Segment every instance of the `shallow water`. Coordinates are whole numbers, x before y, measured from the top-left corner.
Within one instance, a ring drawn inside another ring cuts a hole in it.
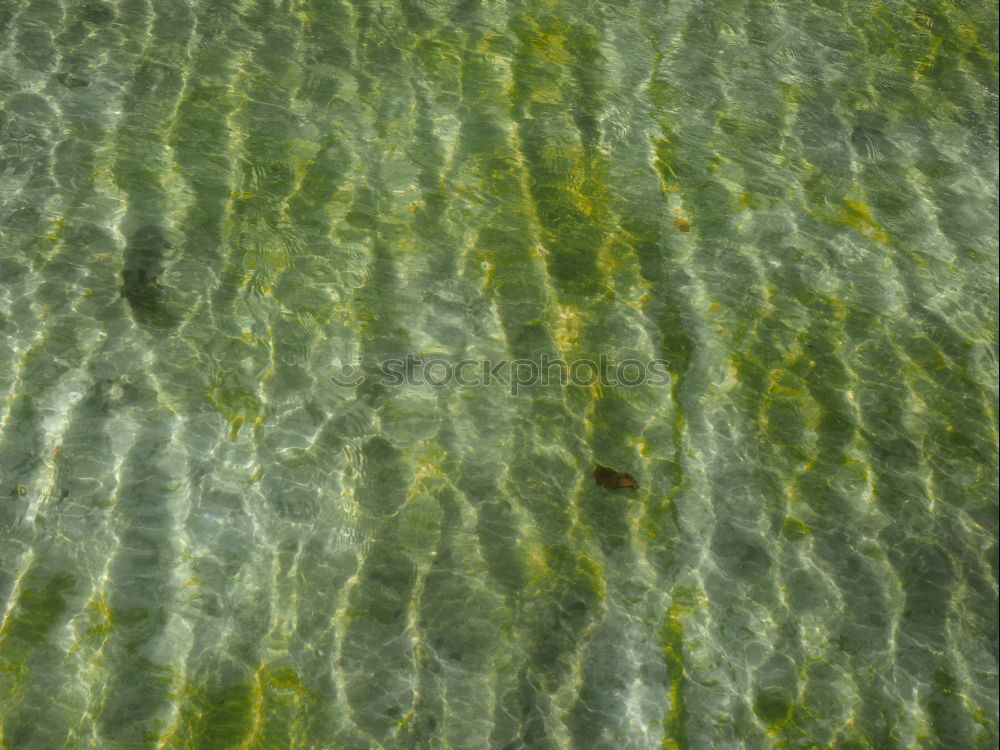
[[[18,750],[65,748],[996,748],[997,738],[997,20],[993,4],[870,2],[450,2],[0,0],[0,745]],[[594,382],[582,364],[565,383],[483,382],[482,362],[599,361],[631,361],[669,374],[633,385]],[[639,489],[599,487],[591,474],[599,463],[635,475]],[[464,359],[472,380],[444,377]]]

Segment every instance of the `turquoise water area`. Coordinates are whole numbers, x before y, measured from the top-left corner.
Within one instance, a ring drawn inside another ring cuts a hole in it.
[[[11,750],[201,748],[364,750],[379,748],[549,749],[997,748],[997,18],[995,2],[571,0],[0,0],[0,746]],[[666,378],[633,383],[464,384],[440,375],[457,361],[598,360],[665,363]],[[387,361],[438,359],[433,382],[386,380]],[[639,488],[601,488],[592,475],[599,464],[635,475]]]

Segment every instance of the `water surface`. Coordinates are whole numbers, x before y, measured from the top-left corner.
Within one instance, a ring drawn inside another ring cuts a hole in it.
[[[997,740],[997,18],[993,3],[548,1],[0,0],[0,744],[8,748],[499,748],[995,748]],[[666,360],[669,384],[482,386],[384,383],[379,366],[406,355],[444,360]],[[599,488],[591,474],[598,463],[635,474],[639,490]],[[353,368],[364,382],[347,388],[330,380]]]

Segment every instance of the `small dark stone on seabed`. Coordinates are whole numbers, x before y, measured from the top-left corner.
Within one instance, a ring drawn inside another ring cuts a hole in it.
[[[608,467],[598,465],[595,469],[593,473],[594,478],[598,485],[603,487],[612,489],[629,488],[638,489],[638,484],[635,478],[631,474],[620,472]]]

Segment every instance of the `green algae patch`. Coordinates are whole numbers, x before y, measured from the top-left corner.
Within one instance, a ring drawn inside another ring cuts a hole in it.
[[[180,692],[178,698],[180,705],[179,717],[173,727],[161,740],[161,745],[185,748],[223,748],[238,747],[248,750],[293,746],[293,738],[297,733],[296,720],[303,708],[316,699],[315,692],[305,687],[298,671],[291,667],[265,664],[247,679],[227,684],[187,685]]]
[[[784,694],[776,690],[765,689],[758,693],[753,705],[754,713],[768,726],[767,733],[772,736],[778,733],[790,718],[793,704]]]
[[[587,555],[582,555],[577,558],[575,571],[577,579],[582,585],[585,580],[587,584],[585,588],[595,596],[597,601],[603,600],[606,595],[606,583],[600,566],[596,563]]]
[[[0,631],[0,703],[16,702],[37,677],[37,663],[53,650],[53,632],[65,619],[69,606],[68,600],[76,585],[76,580],[70,573],[47,577],[36,571],[29,571],[22,579],[17,602]],[[0,716],[0,746],[2,746],[3,716]]]
[[[245,747],[263,750],[273,747],[292,746],[291,738],[297,734],[298,717],[307,706],[316,702],[318,698],[313,691],[305,686],[297,670],[286,666],[265,665],[257,672],[254,696],[255,731]]]
[[[105,595],[99,594],[88,602],[82,616],[82,629],[78,636],[78,640],[69,653],[74,653],[84,648],[95,652],[106,642],[112,631],[112,613]]]
[[[682,171],[679,165],[679,161],[673,148],[667,138],[661,137],[654,142],[655,154],[655,164],[661,179],[663,192],[674,192],[679,190],[679,181],[678,172]]]
[[[670,681],[669,704],[667,716],[664,722],[664,736],[662,745],[665,750],[683,750],[688,747],[685,726],[687,719],[687,709],[685,701],[684,642],[684,632],[680,617],[685,607],[676,604],[672,605],[660,631],[660,639],[662,651],[667,667]]]
[[[181,722],[187,725],[190,740],[181,747],[217,748],[239,746],[246,746],[254,727],[253,714],[254,683],[250,681],[226,686],[218,686],[197,690],[185,700]],[[241,744],[237,742],[237,738],[245,738]]]
[[[787,540],[792,541],[798,540],[811,534],[811,530],[808,525],[801,521],[788,517],[783,524],[781,531],[782,536]]]
[[[554,544],[544,550],[544,567],[532,578],[532,584],[536,594],[548,593],[554,590],[563,590],[574,593],[580,600],[592,605],[604,599],[606,592],[606,584],[601,567],[586,553],[574,554],[574,550],[566,544]],[[536,559],[533,561],[537,566],[540,561]]]
[[[435,494],[443,494],[449,492],[446,488],[433,494],[422,492],[408,498],[404,505],[398,512],[396,534],[406,552],[413,556],[419,556],[434,548],[442,533],[443,514],[440,503]]]
[[[68,573],[54,576],[45,580],[40,576],[28,573],[23,580],[13,614],[0,632],[0,653],[25,652],[49,643],[52,629],[62,621],[68,609],[67,598],[76,585],[76,579]]]
[[[231,371],[220,369],[206,397],[207,402],[222,415],[230,427],[229,435],[231,439],[236,439],[245,423],[249,422],[255,429],[262,421],[262,405],[258,396],[246,383],[241,382],[239,375]]]
[[[805,205],[807,212],[823,220],[843,225],[853,229],[869,239],[884,245],[889,245],[891,241],[890,235],[874,217],[871,208],[862,202],[844,197],[843,202],[844,206],[838,214],[830,214],[812,209]]]

